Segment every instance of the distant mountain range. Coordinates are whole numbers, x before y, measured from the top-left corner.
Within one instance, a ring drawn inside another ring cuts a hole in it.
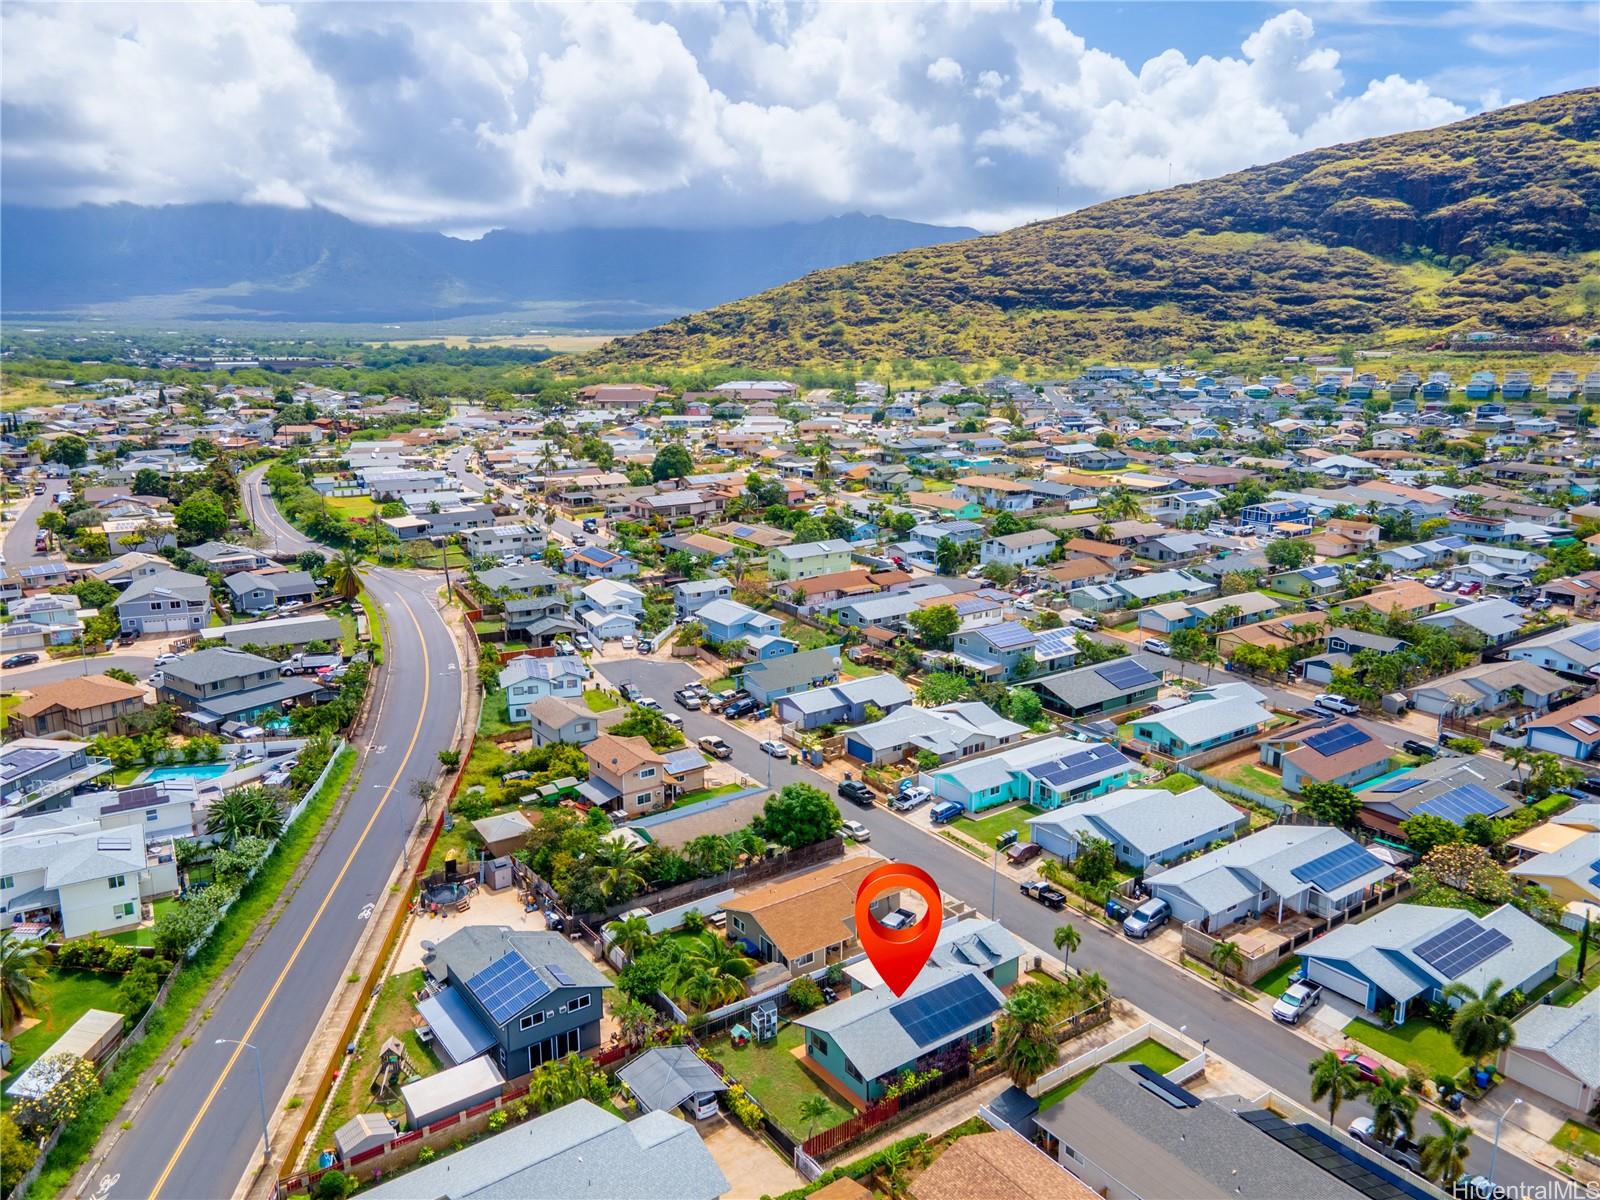
[[[854,214],[810,222],[725,230],[593,229],[532,233],[496,230],[475,241],[362,225],[324,210],[221,204],[145,207],[123,204],[62,209],[0,207],[0,303],[7,318],[68,316],[107,311],[127,317],[322,322],[382,322],[432,320],[537,307],[547,322],[567,312],[594,328],[635,329],[775,286],[816,270],[928,244],[975,236],[974,231]]]
[[[1217,353],[1271,354],[1316,347],[1420,344],[1471,329],[1592,331],[1600,314],[1600,90],[1589,88],[1491,112],[1444,127],[1329,147],[1215,179],[1108,202],[1002,233],[817,272],[765,293],[608,343],[573,364],[582,368],[727,364],[748,371],[907,359],[1054,366],[1074,357],[1153,362],[1207,348]]]

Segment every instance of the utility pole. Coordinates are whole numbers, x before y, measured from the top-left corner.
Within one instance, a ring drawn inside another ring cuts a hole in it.
[[[258,1085],[258,1096],[262,1126],[263,1148],[263,1162],[270,1162],[271,1156],[270,1133],[267,1116],[264,1086],[264,1076],[259,1048],[250,1042],[235,1039],[217,1038],[214,1044],[233,1044],[250,1049],[254,1055]]]

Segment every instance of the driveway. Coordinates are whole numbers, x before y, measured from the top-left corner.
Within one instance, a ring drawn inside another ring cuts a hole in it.
[[[804,1186],[807,1181],[768,1146],[725,1118],[720,1116],[710,1121],[694,1123],[708,1150],[729,1181],[730,1187],[726,1195],[736,1200],[753,1200],[765,1196],[779,1196]]]

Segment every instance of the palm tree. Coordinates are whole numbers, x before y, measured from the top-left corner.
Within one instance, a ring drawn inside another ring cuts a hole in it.
[[[1445,1000],[1459,999],[1463,1002],[1457,1007],[1450,1026],[1451,1041],[1459,1052],[1479,1065],[1515,1041],[1515,1030],[1511,1021],[1497,1011],[1502,999],[1502,980],[1492,978],[1479,992],[1462,982],[1451,983],[1444,991]]]
[[[1471,1130],[1466,1125],[1456,1126],[1441,1113],[1433,1113],[1433,1119],[1441,1132],[1423,1139],[1420,1151],[1422,1174],[1431,1181],[1437,1182],[1448,1191],[1463,1176],[1470,1151]]]
[[[1341,1060],[1336,1052],[1330,1050],[1312,1061],[1309,1068],[1312,1084],[1311,1094],[1313,1101],[1328,1100],[1329,1118],[1330,1129],[1334,1125],[1338,1108],[1344,1099],[1357,1095],[1364,1086],[1356,1067],[1352,1064]]]
[[[1209,952],[1209,958],[1219,973],[1225,976],[1231,971],[1236,974],[1243,970],[1245,955],[1236,944],[1230,940],[1214,942]]]
[[[727,975],[717,975],[707,968],[701,967],[694,970],[683,983],[680,992],[681,998],[698,1011],[706,1012],[739,999],[746,995],[742,981]]]
[[[631,1050],[641,1049],[652,1041],[660,1024],[660,1018],[656,1011],[644,1002],[633,998],[626,998],[613,1007],[613,1016],[618,1024],[618,1036],[622,1043]]]
[[[684,958],[685,965],[691,970],[707,972],[715,979],[731,1001],[744,995],[745,982],[753,972],[752,962],[736,947],[718,937],[709,937],[689,949]]]
[[[1101,974],[1093,971],[1078,975],[1076,982],[1079,993],[1088,1004],[1095,1004],[1106,998],[1109,994],[1109,984]]]
[[[1521,772],[1530,762],[1533,752],[1527,748],[1522,746],[1505,748],[1502,755],[1505,762],[1513,767],[1513,780],[1520,789],[1521,783]]]
[[[1406,1079],[1380,1068],[1375,1083],[1370,1084],[1367,1099],[1373,1110],[1372,1119],[1376,1136],[1384,1142],[1391,1142],[1397,1134],[1403,1134],[1408,1138],[1412,1136],[1414,1118],[1418,1108],[1418,1099],[1407,1091]]]
[[[630,962],[654,944],[654,936],[650,930],[647,918],[642,915],[634,915],[621,920],[611,922],[606,928],[612,936],[613,946],[621,950]]]
[[[39,941],[18,939],[8,930],[0,930],[0,1031],[8,1030],[24,1016],[36,1011],[43,999],[35,990],[35,981],[45,974],[50,954]]]
[[[609,903],[616,903],[630,898],[643,888],[644,880],[639,868],[633,861],[633,851],[620,842],[607,840],[595,851],[594,858],[598,885]]]
[[[830,1115],[833,1106],[822,1094],[814,1094],[807,1097],[801,1104],[799,1110],[799,1116],[806,1122],[807,1134],[807,1141],[812,1135],[816,1122]]]
[[[329,580],[337,595],[348,601],[356,600],[362,590],[361,565],[360,557],[354,549],[346,547],[339,552],[329,565]]]
[[[1055,948],[1062,953],[1063,967],[1067,965],[1069,954],[1077,950],[1081,942],[1081,933],[1076,927],[1070,924],[1064,924],[1054,929],[1053,940]]]
[[[1017,1086],[1027,1088],[1057,1062],[1057,1045],[1054,1033],[1054,1012],[1047,997],[1030,989],[1021,989],[1008,999],[996,1024],[1000,1062]]]
[[[272,795],[263,788],[255,787],[224,794],[212,803],[207,818],[207,833],[222,835],[223,843],[231,847],[242,837],[276,838],[283,830],[283,817]]]

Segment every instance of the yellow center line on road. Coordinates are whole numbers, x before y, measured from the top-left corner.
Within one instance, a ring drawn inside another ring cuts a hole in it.
[[[159,1195],[244,1049],[298,960],[299,956],[311,937],[401,778],[420,738],[429,700],[431,672],[425,638],[415,615],[407,604],[406,612],[416,630],[422,650],[423,680],[422,704],[415,728],[400,764],[339,872],[278,976],[235,1046],[229,1058],[150,1192],[151,1198]]]

